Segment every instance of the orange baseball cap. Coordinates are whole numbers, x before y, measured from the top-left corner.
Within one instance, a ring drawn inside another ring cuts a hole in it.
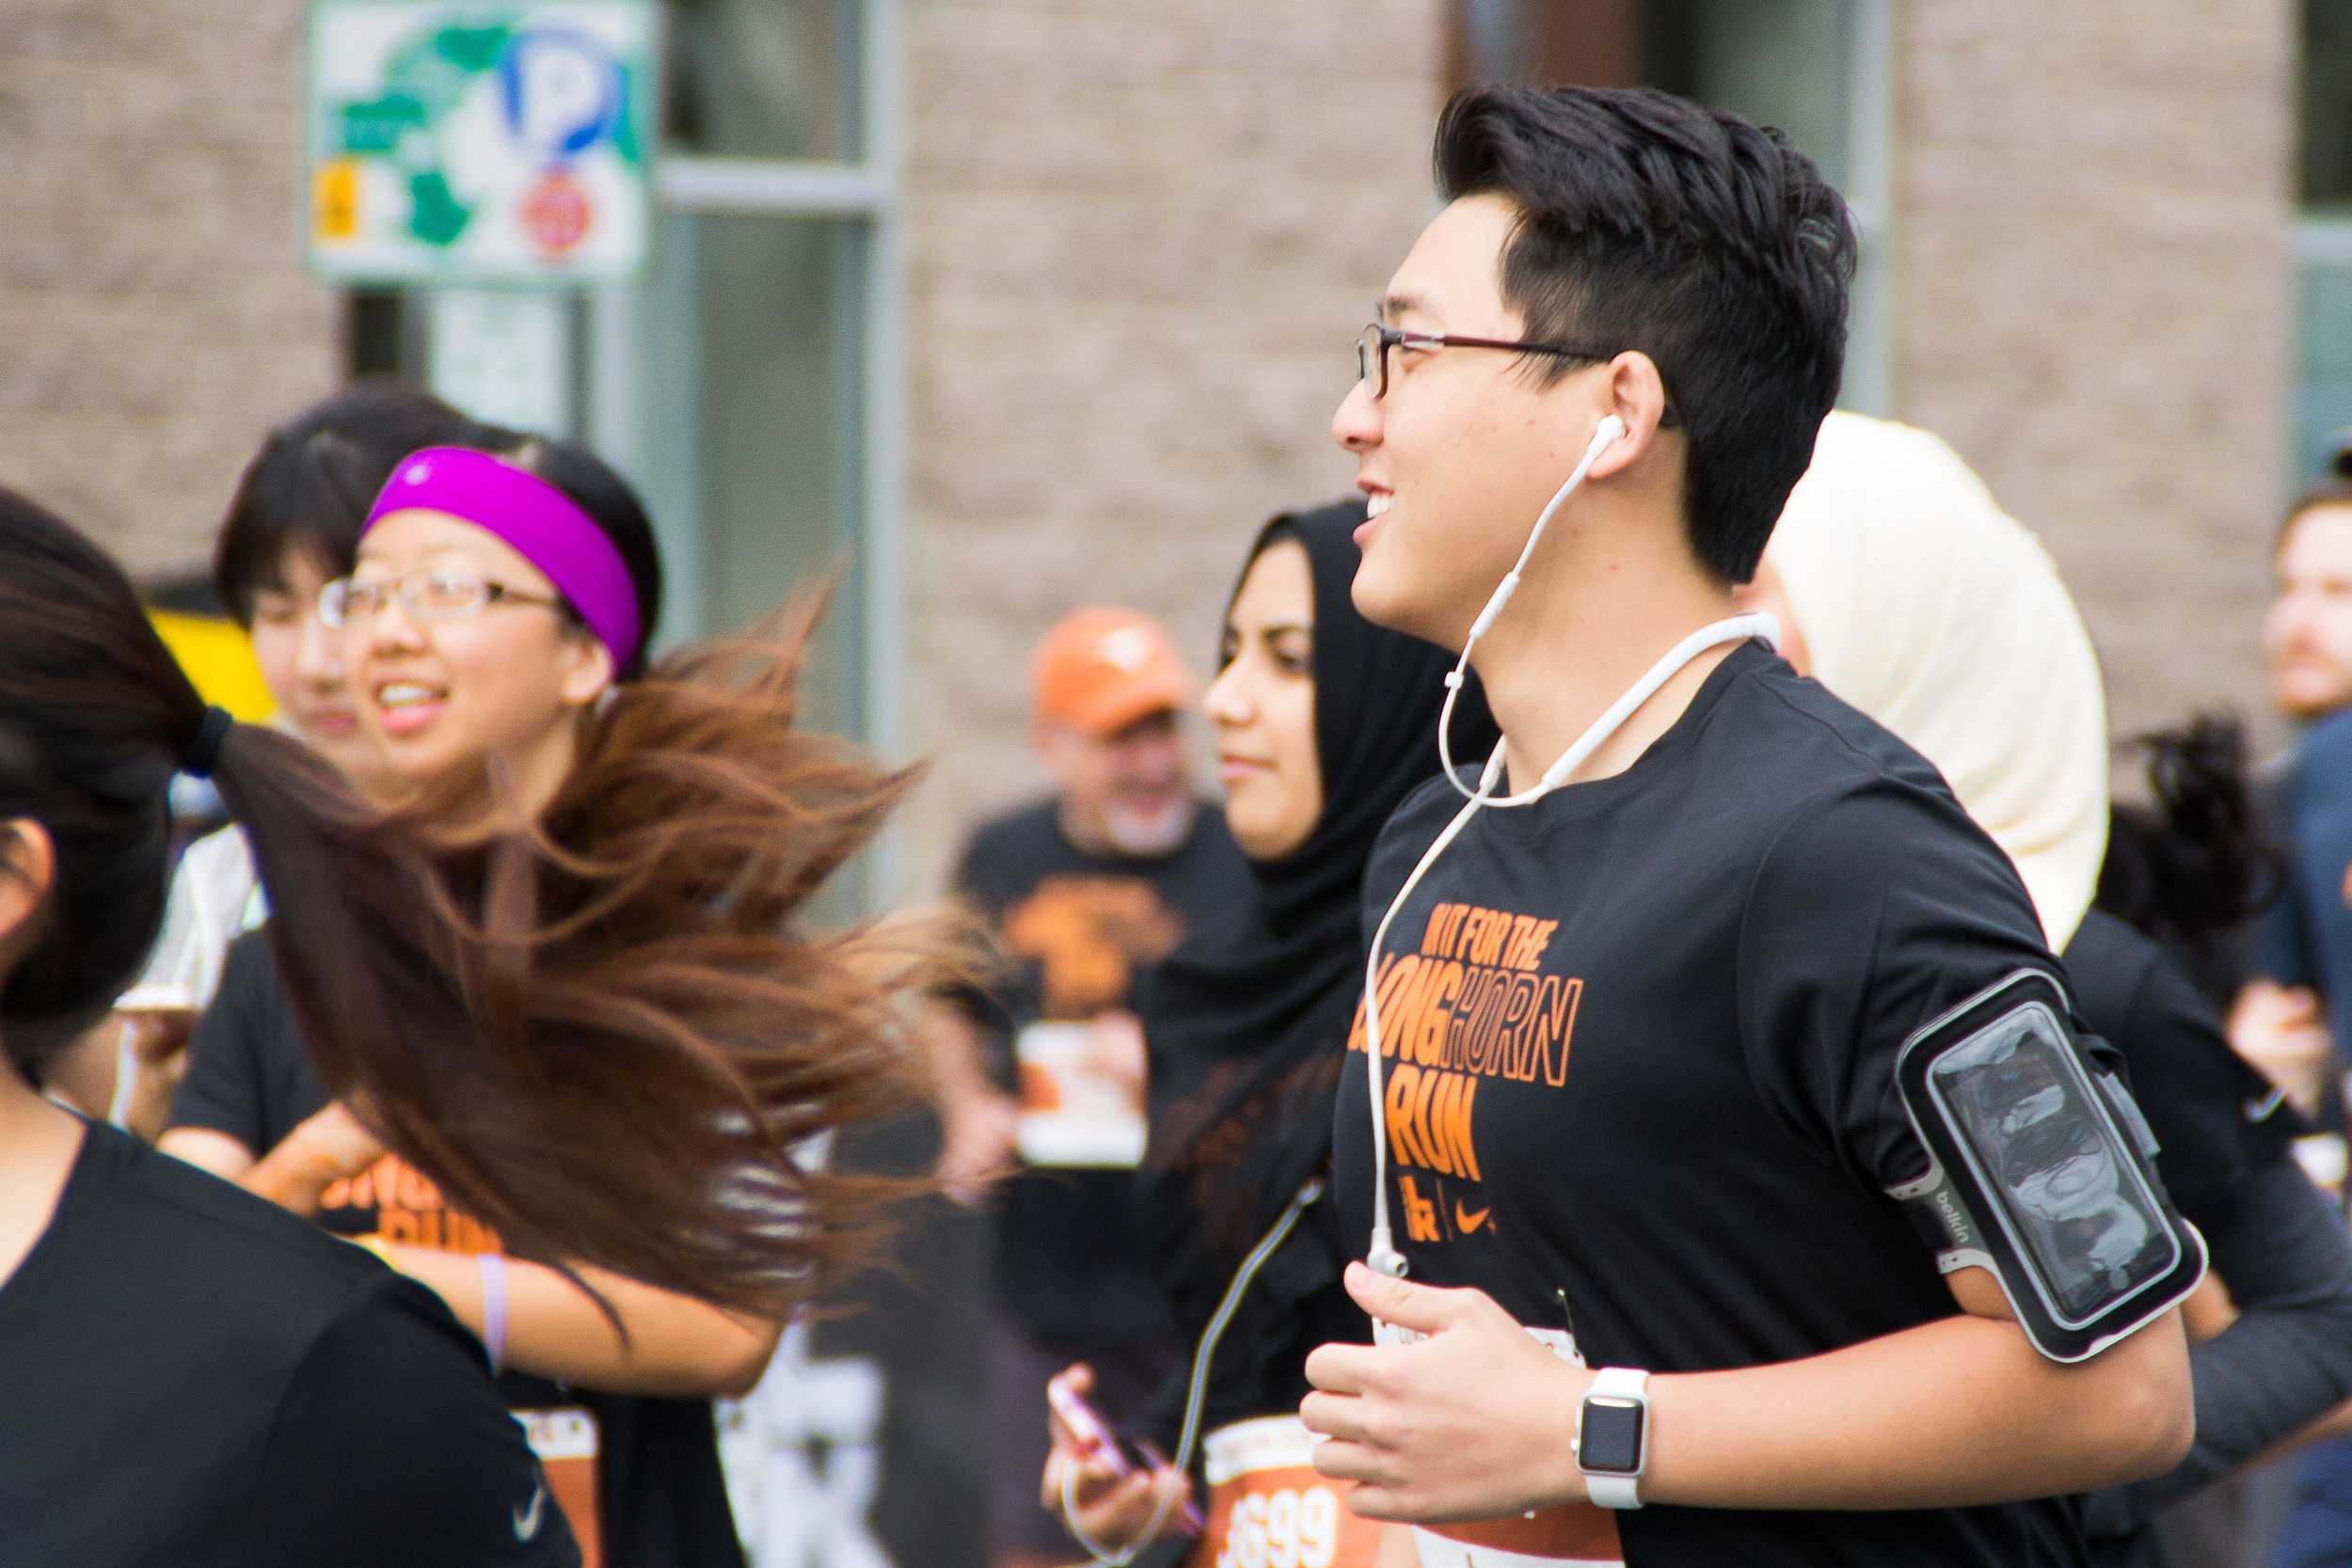
[[[1055,626],[1041,643],[1031,666],[1035,716],[1097,736],[1108,736],[1153,713],[1187,706],[1195,700],[1192,679],[1168,636],[1155,620],[1138,611],[1114,607],[1089,607],[1075,611]]]

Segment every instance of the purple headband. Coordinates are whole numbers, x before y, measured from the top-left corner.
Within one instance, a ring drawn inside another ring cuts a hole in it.
[[[634,584],[617,546],[585,512],[551,483],[490,454],[461,447],[431,447],[413,453],[400,462],[373,504],[361,532],[389,514],[418,508],[454,515],[502,539],[545,574],[611,654],[616,668],[626,666],[640,643],[641,617]]]

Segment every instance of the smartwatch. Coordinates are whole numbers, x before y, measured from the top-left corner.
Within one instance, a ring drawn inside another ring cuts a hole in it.
[[[1649,1433],[1648,1372],[1613,1367],[1597,1371],[1580,1408],[1572,1449],[1593,1504],[1617,1510],[1639,1508],[1638,1484],[1645,1471]]]

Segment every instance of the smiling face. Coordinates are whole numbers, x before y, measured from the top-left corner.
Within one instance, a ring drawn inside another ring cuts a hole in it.
[[[1577,461],[1607,404],[1580,411],[1577,399],[1605,396],[1607,367],[1580,362],[1552,386],[1518,367],[1508,352],[1476,348],[1398,347],[1390,350],[1388,392],[1375,402],[1371,384],[1359,383],[1333,417],[1333,437],[1359,458],[1359,485],[1369,497],[1369,519],[1357,535],[1365,554],[1352,589],[1355,605],[1374,622],[1459,649],[1478,610],[1515,561],[1532,524]],[[1498,267],[1515,214],[1509,201],[1481,195],[1454,201],[1427,227],[1391,282],[1384,311],[1388,325],[1412,331],[1520,341],[1526,337],[1523,319],[1502,300]]]
[[[301,736],[350,778],[365,786],[385,768],[383,754],[359,723],[355,694],[345,673],[342,633],[323,624],[318,613],[319,594],[330,574],[317,555],[299,547],[289,549],[273,578],[253,592],[250,639],[262,674],[283,717]]]
[[[1316,737],[1313,667],[1314,610],[1311,563],[1302,544],[1282,538],[1260,552],[1246,575],[1225,620],[1220,672],[1204,695],[1203,708],[1216,729],[1229,826],[1241,847],[1252,860],[1271,861],[1295,851],[1308,840],[1324,811],[1324,789]]]
[[[410,781],[435,780],[495,755],[511,765],[528,808],[542,809],[571,768],[578,744],[578,721],[612,684],[612,663],[604,646],[553,605],[505,600],[487,603],[476,612],[438,619],[418,617],[392,593],[374,618],[344,627],[344,657],[363,725],[398,776]],[[388,515],[370,529],[359,546],[354,581],[388,585],[417,573],[437,570],[477,577],[530,599],[553,601],[559,595],[548,578],[510,545],[472,523],[437,511],[413,510]]]

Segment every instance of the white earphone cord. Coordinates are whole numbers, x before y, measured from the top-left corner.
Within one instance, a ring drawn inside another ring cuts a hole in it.
[[[1402,1278],[1406,1261],[1394,1246],[1388,1194],[1388,1139],[1385,1101],[1384,1046],[1379,1017],[1379,958],[1392,923],[1431,867],[1483,807],[1530,805],[1559,787],[1663,686],[1698,656],[1718,645],[1758,637],[1776,643],[1780,627],[1771,614],[1747,613],[1709,624],[1682,640],[1611,706],[1549,768],[1535,785],[1513,796],[1497,797],[1491,792],[1503,772],[1506,746],[1500,742],[1487,760],[1475,791],[1462,787],[1451,753],[1449,730],[1472,651],[1507,605],[1547,527],[1607,447],[1626,434],[1622,421],[1613,415],[1604,418],[1579,464],[1541,513],[1518,561],[1473,624],[1455,669],[1447,675],[1438,736],[1440,758],[1448,782],[1468,801],[1422,854],[1378,924],[1366,962],[1364,1003],[1371,1114],[1374,1136],[1374,1220],[1367,1264],[1377,1273]]]

